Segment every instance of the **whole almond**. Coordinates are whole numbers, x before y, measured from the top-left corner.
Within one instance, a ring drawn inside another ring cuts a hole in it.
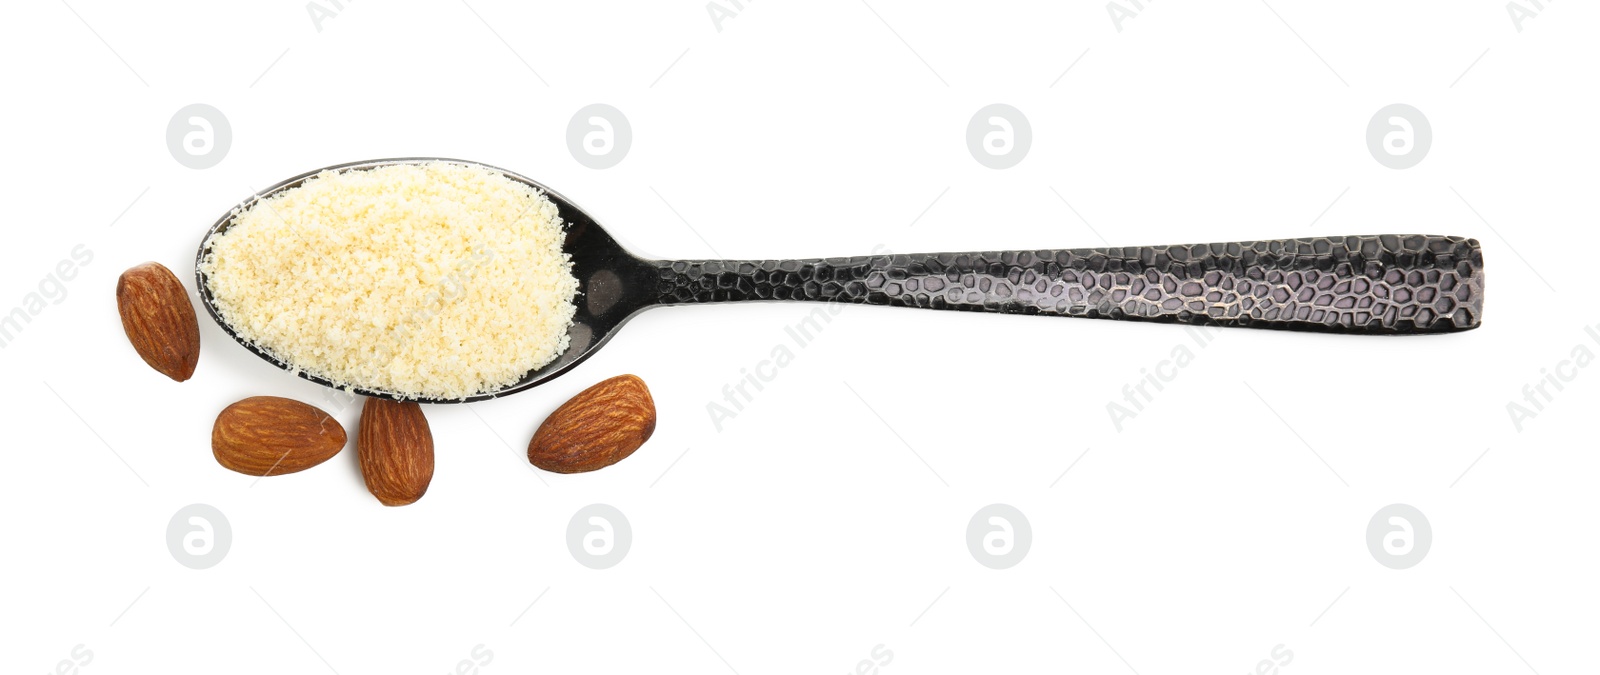
[[[593,471],[616,463],[629,456],[651,437],[655,427],[656,413],[652,396],[642,379],[633,375],[622,375],[602,381],[581,392],[554,411],[539,427],[529,445],[528,454],[531,464],[545,470],[560,473],[575,473]]]
[[[299,472],[324,462],[341,451],[347,440],[346,432],[336,419],[316,407],[294,400],[270,396],[257,396],[244,399],[225,408],[218,416],[213,428],[212,443],[215,459],[224,467],[243,474],[258,476],[278,475]]]
[[[377,398],[367,398],[364,404],[358,431],[358,444],[360,467],[369,491],[385,506],[400,506],[410,504],[421,498],[427,490],[434,472],[434,446],[429,426],[420,406],[415,402],[401,402]]]
[[[200,339],[196,314],[187,292],[179,280],[169,269],[158,263],[148,262],[129,269],[119,277],[116,292],[119,311],[124,330],[131,344],[146,363],[156,370],[179,382],[189,379],[194,371],[199,357]]]

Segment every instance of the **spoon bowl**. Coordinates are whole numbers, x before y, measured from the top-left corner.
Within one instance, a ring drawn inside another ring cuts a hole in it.
[[[580,280],[573,323],[568,332],[570,346],[554,360],[505,388],[460,399],[412,398],[393,392],[351,386],[348,391],[365,396],[430,403],[455,403],[487,400],[526,390],[569,371],[597,351],[639,308],[637,286],[646,282],[652,271],[643,261],[629,253],[588,214],[565,197],[538,182],[511,171],[476,162],[439,158],[394,158],[333,165],[295,176],[251,196],[217,220],[206,234],[196,255],[196,280],[202,305],[223,331],[246,349],[272,364],[321,385],[338,388],[332,381],[301,369],[244,338],[221,315],[202,266],[211,239],[228,231],[236,215],[252,207],[259,201],[297,187],[325,171],[366,170],[386,166],[440,162],[479,167],[500,173],[512,180],[537,189],[558,207],[566,234],[563,248],[572,258],[574,276]]]
[[[1482,252],[1476,239],[1448,236],[1387,234],[1180,245],[882,255],[782,260],[652,260],[630,253],[581,208],[549,187],[509,170],[470,161],[439,158],[397,158],[334,165],[295,176],[250,197],[217,220],[203,238],[196,256],[196,282],[205,310],[230,337],[266,361],[316,383],[335,388],[335,383],[300,369],[239,336],[219,312],[202,266],[211,239],[230,229],[237,215],[264,199],[299,186],[324,171],[364,170],[400,164],[451,163],[491,170],[540,191],[556,205],[567,233],[563,246],[579,284],[569,347],[554,360],[507,387],[458,399],[421,399],[392,392],[352,387],[347,390],[365,396],[433,403],[459,403],[492,399],[530,389],[572,370],[600,349],[636,313],[655,306],[709,302],[792,300],[864,304],[1374,335],[1449,333],[1473,329],[1481,324],[1484,282]],[[1047,345],[1017,346],[1044,351],[1058,349]]]

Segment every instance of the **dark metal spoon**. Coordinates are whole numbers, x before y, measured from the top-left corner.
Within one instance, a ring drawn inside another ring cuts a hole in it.
[[[568,229],[565,247],[580,285],[569,348],[554,361],[505,389],[461,399],[423,399],[430,403],[472,402],[527,390],[569,371],[597,351],[636,313],[655,306],[750,300],[806,300],[977,311],[1364,334],[1416,334],[1456,332],[1475,328],[1481,323],[1484,283],[1481,249],[1475,239],[1424,235],[1373,235],[1185,245],[887,255],[787,260],[647,260],[627,251],[581,208],[542,184],[510,171],[473,162],[436,158],[400,158],[341,164],[295,176],[247,199],[240,208],[300,184],[324,170],[358,170],[396,164],[448,162],[489,168],[542,191],[556,204]],[[296,369],[240,337],[219,315],[200,263],[206,251],[203,239],[196,261],[197,286],[206,310],[225,332],[260,357],[288,371]],[[208,231],[206,239],[226,231],[232,223],[231,209]],[[354,393],[398,399],[393,393],[355,388]],[[331,387],[326,380],[299,370],[300,377]]]

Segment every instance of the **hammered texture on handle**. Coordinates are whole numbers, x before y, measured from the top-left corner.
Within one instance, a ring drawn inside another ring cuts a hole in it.
[[[1460,331],[1477,327],[1481,321],[1484,285],[1482,254],[1476,239],[1418,235],[1374,235],[1205,244],[1053,250],[879,255],[846,258],[752,261],[654,261],[658,274],[657,302],[668,304],[753,300],[811,300],[947,309],[1335,332],[1404,334]]]

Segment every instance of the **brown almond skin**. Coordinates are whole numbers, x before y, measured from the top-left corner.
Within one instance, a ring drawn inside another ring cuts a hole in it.
[[[327,461],[341,451],[347,440],[346,432],[336,419],[316,407],[294,400],[270,396],[257,396],[244,399],[225,408],[217,418],[213,428],[212,441],[214,457],[225,468],[252,476],[280,475],[302,471]]]
[[[169,269],[158,263],[148,262],[126,270],[119,278],[116,291],[118,307],[125,333],[135,350],[148,365],[177,382],[185,381],[193,375],[199,357],[200,339],[195,310],[183,285]]]
[[[420,406],[415,402],[401,402],[369,397],[364,403],[358,431],[358,444],[360,467],[368,489],[385,506],[401,506],[414,503],[426,493],[434,471],[434,445],[429,426]]]
[[[607,379],[581,392],[554,411],[539,427],[529,445],[528,454],[530,462],[538,468],[559,473],[575,473],[592,471],[612,465],[628,457],[652,436],[656,422],[656,410],[649,390],[642,379],[630,374]]]

